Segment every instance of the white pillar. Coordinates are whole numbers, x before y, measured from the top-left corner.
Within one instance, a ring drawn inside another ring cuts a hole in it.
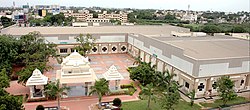
[[[34,86],[29,86],[30,90],[30,98],[33,98],[34,88]]]

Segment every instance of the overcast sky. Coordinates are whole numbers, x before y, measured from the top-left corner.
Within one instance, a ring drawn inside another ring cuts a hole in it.
[[[12,6],[14,1],[16,6],[21,6],[28,3],[33,6],[33,5],[52,4],[58,4],[64,6],[77,6],[90,7],[95,6],[111,8],[132,8],[147,9],[151,8],[156,9],[178,9],[187,10],[188,8],[188,4],[190,4],[190,9],[192,10],[201,11],[205,11],[209,10],[216,11],[235,12],[240,11],[250,11],[250,0],[0,0],[0,7],[7,7]]]

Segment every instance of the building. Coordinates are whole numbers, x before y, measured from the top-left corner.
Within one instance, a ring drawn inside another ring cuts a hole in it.
[[[195,98],[206,98],[212,96],[217,95],[216,89],[214,86],[218,78],[224,75],[228,75],[235,83],[235,92],[245,92],[250,90],[250,65],[249,44],[249,40],[236,38],[229,36],[204,36],[202,33],[198,34],[190,33],[189,29],[167,25],[163,26],[111,26],[89,27],[80,28],[78,27],[69,27],[41,28],[27,27],[29,28],[18,28],[14,27],[2,30],[2,34],[11,34],[17,37],[29,33],[27,32],[39,31],[45,38],[48,41],[58,44],[57,48],[60,55],[70,54],[77,43],[74,37],[81,33],[85,34],[90,33],[96,40],[96,44],[91,50],[90,54],[104,54],[127,53],[134,57],[140,57],[142,61],[149,62],[157,65],[157,71],[163,71],[167,70],[178,75],[174,79],[183,87],[179,89],[184,93],[188,93],[193,90],[195,90]]]
[[[98,18],[101,19],[108,19],[112,20],[110,19],[117,20],[118,20],[122,22],[123,23],[127,22],[128,21],[127,16],[127,14],[125,13],[120,12],[117,14],[114,13],[108,14],[107,11],[105,11],[101,14],[98,14]]]
[[[67,17],[71,16],[76,18],[76,21],[84,22],[88,22],[86,21],[93,18],[93,14],[90,14],[88,10],[83,10],[77,13],[69,12],[64,13],[64,16]]]
[[[75,84],[77,83],[84,84],[85,90],[84,88],[85,93],[83,94],[87,95],[89,94],[90,88],[94,83],[97,78],[92,68],[91,69],[89,65],[90,63],[88,57],[84,57],[79,54],[78,52],[71,50],[69,51],[73,51],[70,55],[63,59],[63,61],[61,64],[61,70],[57,70],[56,75],[56,79],[60,80],[60,82],[61,84],[69,86],[71,84]],[[61,49],[60,52],[66,52],[69,50],[65,49]]]

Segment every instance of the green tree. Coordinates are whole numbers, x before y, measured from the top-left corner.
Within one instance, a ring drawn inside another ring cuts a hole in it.
[[[109,88],[109,83],[106,79],[102,78],[101,79],[95,82],[94,86],[91,87],[91,91],[90,91],[89,95],[96,94],[98,95],[99,106],[99,108],[101,103],[102,97],[102,96],[106,94],[110,91]]]
[[[161,94],[159,97],[161,104],[162,108],[169,110],[173,110],[173,106],[177,104],[178,104],[180,97],[179,91],[178,90],[180,86],[175,82],[176,83],[172,82],[171,83],[171,84],[166,87],[168,88],[165,88],[165,89]]]
[[[189,95],[191,100],[190,105],[193,106],[195,97],[195,90],[193,90],[187,95]]]
[[[156,75],[157,80],[155,81],[155,85],[157,86],[159,93],[159,99],[161,103],[162,107],[163,108],[169,110],[173,109],[173,105],[174,105],[178,104],[180,97],[179,91],[178,90],[180,87],[176,81],[172,79],[175,77],[173,76],[177,76],[175,75],[177,74],[171,73],[167,70],[168,71],[161,72],[157,72]]]
[[[87,34],[85,36],[82,34],[81,34],[79,35],[76,37],[75,36],[76,41],[80,43],[79,45],[74,48],[81,54],[81,55],[86,56],[88,52],[90,52],[94,45],[95,45],[94,43],[96,39],[91,36],[93,35]]]
[[[8,93],[2,88],[0,88],[0,110],[22,110],[23,108],[22,104],[22,100],[18,97],[11,95]]]
[[[153,83],[149,83],[151,84],[147,84],[144,88],[142,85],[142,88],[141,95],[146,96],[148,98],[147,109],[150,110],[150,103],[152,99],[153,101],[156,97],[154,89],[155,90]]]
[[[130,74],[130,79],[134,80],[135,81],[137,80],[138,81],[144,86],[151,83],[152,82],[154,82],[156,78],[155,77],[155,72],[156,74],[155,70],[156,66],[154,65],[155,66],[151,66],[151,62],[147,63],[146,62],[142,62],[136,67],[132,67],[128,68],[128,70]]]
[[[0,70],[3,69],[5,69],[6,70],[8,74],[6,75],[10,76],[11,71],[12,67],[12,63],[15,62],[16,57],[18,54],[18,43],[17,39],[14,38],[14,37],[7,35],[0,35]]]
[[[0,72],[0,88],[5,88],[9,87],[9,83],[10,81],[7,75],[6,69],[2,69]]]
[[[60,81],[58,80],[55,82],[49,83],[45,88],[45,92],[48,97],[52,99],[57,99],[58,105],[58,109],[61,110],[60,105],[61,96],[66,93],[65,92],[65,91],[71,89],[65,86],[60,86]]]
[[[206,33],[211,33],[213,36],[214,33],[218,33],[221,32],[221,29],[215,25],[205,25],[201,30]]]
[[[1,22],[4,28],[10,26],[14,24],[14,21],[13,23],[11,19],[4,16],[3,15],[0,19]]]
[[[19,45],[18,54],[16,57],[15,63],[21,66],[24,66],[25,68],[21,70],[17,73],[19,76],[19,80],[18,78],[19,83],[23,83],[24,84],[31,75],[33,70],[36,68],[37,68],[42,71],[51,69],[51,67],[45,64],[48,62],[50,56],[51,57],[57,57],[56,52],[56,48],[55,50],[56,45],[52,43],[45,41],[45,40],[41,35],[39,32],[33,32],[26,35],[21,36],[20,39],[19,41],[18,39]]]
[[[231,31],[231,32],[236,33],[242,33],[246,32],[245,28],[242,26],[234,26]]]
[[[219,97],[220,96],[223,103],[223,106],[225,106],[228,101],[232,100],[237,96],[233,88],[234,87],[234,83],[230,78],[229,76],[222,76],[222,77],[218,79],[215,87],[217,87],[217,92],[219,93]]]

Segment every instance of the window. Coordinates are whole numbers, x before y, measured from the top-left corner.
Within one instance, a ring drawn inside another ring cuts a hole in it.
[[[107,50],[106,46],[105,48],[104,46],[102,49],[103,52],[106,52]]]
[[[189,83],[185,82],[185,87],[188,88],[189,88]]]
[[[200,83],[198,87],[198,90],[201,91],[204,89],[205,85],[202,84],[204,83]]]
[[[242,79],[240,83],[241,87],[244,83],[244,80]]]
[[[68,71],[68,73],[72,73],[72,71]]]
[[[93,47],[92,51],[95,52],[97,51],[97,48],[95,47]]]
[[[126,50],[126,47],[124,46],[122,46],[121,50],[124,51]]]
[[[60,53],[67,53],[67,49],[60,49]]]
[[[116,47],[112,47],[112,51],[116,51]]]
[[[215,89],[216,89],[216,82],[215,82],[212,84],[212,88]]]

